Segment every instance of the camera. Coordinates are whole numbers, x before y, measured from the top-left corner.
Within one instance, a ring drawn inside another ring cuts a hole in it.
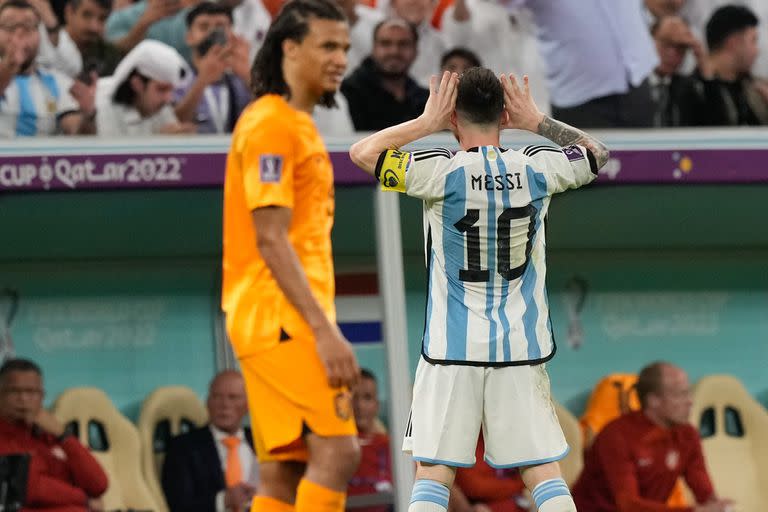
[[[223,46],[227,44],[228,39],[227,34],[224,28],[218,27],[211,31],[208,35],[197,47],[198,53],[202,56],[206,55],[214,45],[219,45]]]

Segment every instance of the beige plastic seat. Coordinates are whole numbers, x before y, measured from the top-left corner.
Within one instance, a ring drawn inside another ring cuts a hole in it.
[[[168,386],[155,389],[143,402],[138,422],[138,429],[141,447],[142,470],[146,482],[155,500],[159,505],[158,512],[167,512],[168,510],[160,480],[160,476],[168,441],[175,436],[206,424],[208,420],[208,414],[205,406],[194,391],[184,386]]]
[[[109,486],[103,498],[105,510],[114,510],[159,511],[158,507],[144,480],[141,470],[140,449],[138,432],[133,424],[121,414],[103,391],[97,388],[83,387],[66,390],[57,399],[53,408],[53,414],[75,432],[81,443],[89,449],[102,466],[109,479]]]
[[[695,385],[691,421],[700,428],[706,464],[718,496],[735,500],[737,512],[761,512],[768,506],[768,412],[747,391],[739,380],[730,375],[711,375],[703,378]]]
[[[570,450],[567,456],[559,462],[564,480],[569,486],[574,483],[580,474],[583,467],[583,437],[580,425],[577,419],[563,406],[553,400],[556,413]]]

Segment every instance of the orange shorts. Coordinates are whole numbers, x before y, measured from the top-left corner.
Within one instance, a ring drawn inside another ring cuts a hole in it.
[[[326,372],[316,351],[314,341],[306,338],[294,338],[262,352],[239,360],[246,385],[254,443],[259,461],[308,461],[308,452],[302,436],[308,431],[324,437],[357,435],[351,402],[351,393],[345,388],[330,388]]]

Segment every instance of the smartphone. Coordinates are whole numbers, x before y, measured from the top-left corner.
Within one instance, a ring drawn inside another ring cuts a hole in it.
[[[224,28],[218,27],[211,31],[208,35],[197,47],[198,53],[202,56],[206,55],[214,45],[219,45],[223,46],[227,44],[227,34]]]

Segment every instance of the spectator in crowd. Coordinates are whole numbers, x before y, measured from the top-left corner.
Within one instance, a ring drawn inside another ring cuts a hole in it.
[[[94,134],[94,103],[95,85],[87,85],[80,81],[73,81],[58,71],[47,71],[38,66],[36,61],[40,44],[40,34],[37,29],[40,19],[35,9],[25,0],[6,0],[0,7],[0,89],[0,136],[4,137],[64,134]]]
[[[485,449],[482,433],[480,433],[476,454],[476,464],[470,468],[458,468],[454,485],[458,487],[472,507],[467,511],[476,512],[480,510],[484,512],[526,512],[531,503],[529,497],[526,496],[526,489],[518,468],[502,469],[497,469],[490,466],[484,459]],[[460,508],[455,512],[461,512]],[[454,499],[453,493],[450,498]]]
[[[688,0],[680,13],[688,22],[697,38],[705,41],[706,26],[713,13],[719,8],[728,5],[737,5],[747,7],[762,21],[757,27],[759,34],[758,39],[759,53],[753,69],[754,75],[762,77],[768,77],[768,3],[764,0]]]
[[[449,45],[465,47],[482,57],[483,65],[498,74],[528,75],[531,92],[536,103],[545,114],[550,113],[550,99],[545,70],[535,31],[536,31],[530,12],[518,7],[508,9],[492,0],[456,0],[453,5],[446,9],[442,18],[442,29],[446,41]]]
[[[187,43],[192,49],[192,75],[176,92],[175,112],[178,119],[183,122],[196,124],[198,133],[231,133],[241,112],[250,101],[251,96],[248,85],[250,81],[249,48],[248,43],[242,38],[232,33],[232,11],[226,6],[216,3],[205,1],[193,8],[187,15]]]
[[[383,430],[378,420],[379,408],[378,387],[375,375],[369,369],[361,369],[361,379],[353,393],[353,408],[361,449],[361,461],[355,474],[350,481],[348,489],[348,496],[373,494],[380,492],[389,492],[393,491],[392,480],[392,473],[389,437]],[[391,508],[387,506],[374,506],[354,509],[359,512],[388,512]]]
[[[707,54],[702,43],[695,39],[686,22],[680,16],[664,16],[655,22],[651,30],[660,60],[659,64],[649,78],[655,106],[654,127],[671,127],[688,126],[693,122],[689,99],[691,94],[692,78],[681,74],[680,70],[689,50],[693,50],[700,67],[706,66]]]
[[[481,63],[478,57],[472,51],[462,47],[456,47],[443,54],[440,64],[440,71],[442,72],[446,71],[458,73],[460,75],[469,68],[476,67],[480,67]]]
[[[247,41],[250,47],[249,64],[253,62],[255,56],[262,44],[273,18],[277,15],[285,0],[232,0],[236,5],[232,5],[233,11],[233,32]]]
[[[385,19],[385,15],[380,11],[361,3],[357,0],[337,0],[348,19],[350,26],[350,48],[347,54],[347,76],[360,65],[363,60],[372,52],[372,40],[371,36],[377,24]]]
[[[82,77],[87,82],[93,81],[92,72],[99,76],[111,76],[122,57],[122,52],[111,43],[105,40],[105,23],[111,11],[113,0],[71,0],[64,6],[65,26],[49,34],[41,39],[39,63],[58,70],[72,78]]]
[[[348,102],[353,123],[356,131],[370,131],[379,130],[415,118],[421,114],[430,92],[416,83],[409,73],[417,53],[417,29],[405,20],[399,19],[390,19],[380,23],[374,30],[372,54],[342,83],[341,90]]]
[[[250,429],[241,425],[248,410],[244,381],[239,372],[228,370],[217,374],[210,384],[207,405],[209,420],[208,425],[173,438],[169,443],[162,471],[162,486],[171,512],[217,512],[232,511],[247,512],[249,503],[255,491],[258,471],[258,465],[253,448],[253,442]]]
[[[49,0],[28,0],[39,16],[39,26],[41,38],[45,38],[49,34],[53,37],[55,37],[64,21],[63,15],[64,5],[62,2],[61,7],[61,17],[57,14],[56,9]]]
[[[752,68],[758,55],[757,36],[758,19],[748,7],[732,5],[723,7],[715,11],[707,25],[706,31],[707,43],[711,53],[707,62],[701,64],[693,76],[698,80],[690,96],[692,100],[691,110],[694,124],[702,126],[715,126],[764,125],[768,124],[768,80],[753,77]]]
[[[533,13],[543,58],[547,70],[553,117],[565,123],[586,128],[637,127],[652,127],[654,110],[648,78],[659,62],[646,24],[643,18],[643,4],[637,0],[613,0],[608,10],[602,2],[545,2],[534,0],[507,0],[508,5],[515,7],[527,6]]]
[[[681,510],[665,505],[679,477],[683,475],[698,504],[691,509],[695,512],[725,512],[732,502],[717,497],[706,469],[698,432],[688,421],[692,403],[688,377],[682,369],[665,362],[655,362],[640,371],[636,388],[642,410],[628,413],[609,423],[597,436],[592,446],[586,453],[583,472],[571,492],[579,512],[606,512],[642,510],[667,511]]]
[[[162,42],[174,48],[182,54],[187,61],[191,60],[191,52],[186,42],[186,17],[190,9],[196,5],[201,0],[139,0],[131,6],[112,12],[107,21],[106,28],[107,38],[124,53],[127,53],[145,39],[150,39]]]
[[[104,510],[99,497],[106,491],[108,484],[107,476],[93,456],[64,427],[55,417],[43,408],[44,391],[42,373],[39,367],[31,361],[22,359],[8,359],[0,368],[0,455],[27,453],[30,457],[26,499],[23,510],[30,511],[56,510],[74,512]]]
[[[198,129],[193,123],[179,123],[171,103],[175,88],[179,86],[186,73],[186,65],[181,55],[174,49],[158,41],[146,40],[135,47],[119,64],[113,76],[99,80],[97,95],[97,131],[100,136],[148,135],[160,133],[168,134],[195,133]]]
[[[428,88],[430,77],[435,73],[440,58],[448,48],[441,33],[434,28],[431,23],[432,15],[438,0],[391,0],[391,15],[406,21],[414,27],[417,35],[416,40],[416,55],[410,70],[411,76],[423,87]]]
[[[686,3],[686,0],[644,0],[646,11],[646,16],[649,23],[653,24],[664,17],[671,16],[676,16],[680,14],[681,10]],[[699,0],[693,0],[694,2]]]

